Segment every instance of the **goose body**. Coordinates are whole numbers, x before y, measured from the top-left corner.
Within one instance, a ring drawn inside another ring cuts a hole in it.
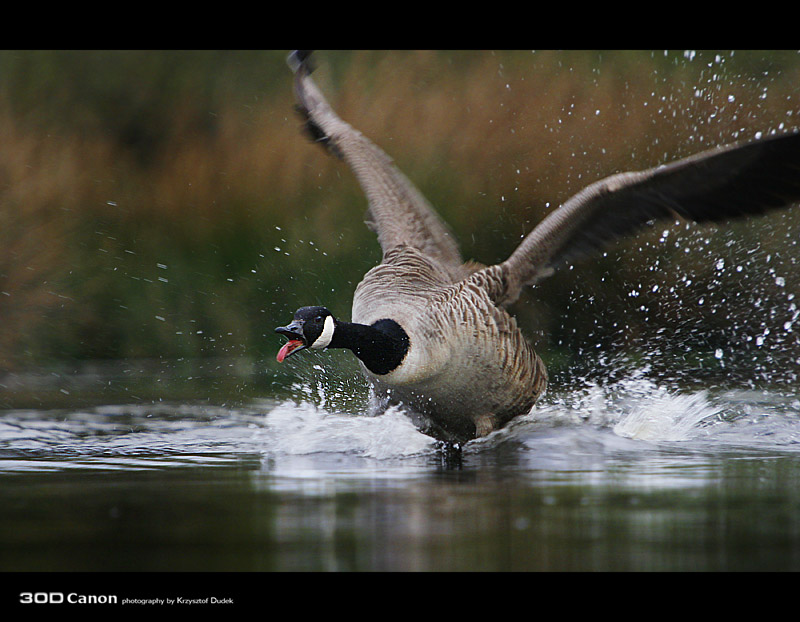
[[[366,223],[376,234],[384,254],[381,263],[366,274],[355,290],[350,322],[340,321],[323,307],[299,308],[291,325],[275,329],[290,339],[278,354],[278,361],[303,348],[348,348],[355,353],[377,399],[384,404],[402,404],[426,432],[446,441],[463,441],[490,433],[516,416],[529,412],[547,386],[547,369],[505,308],[519,297],[522,288],[548,276],[558,269],[655,220],[717,221],[787,206],[800,199],[800,134],[790,134],[740,146],[723,147],[647,171],[617,174],[588,186],[546,217],[504,262],[490,267],[463,261],[451,231],[383,151],[335,114],[311,79],[307,52],[294,52],[290,57],[299,108],[311,136],[350,165],[370,203]]]
[[[546,387],[547,379],[545,366],[521,333],[514,318],[495,304],[488,292],[483,275],[475,273],[457,282],[415,247],[401,246],[387,254],[382,264],[369,271],[356,289],[352,311],[353,322],[370,325],[387,317],[395,320],[409,336],[409,348],[401,363],[385,375],[374,374],[361,363],[377,395],[390,403],[400,403],[428,419],[422,424],[440,438],[466,439],[486,434],[515,416],[529,411]]]

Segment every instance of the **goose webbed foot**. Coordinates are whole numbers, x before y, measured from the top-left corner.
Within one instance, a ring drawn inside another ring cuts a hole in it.
[[[439,440],[436,445],[436,450],[441,459],[442,463],[449,468],[457,468],[461,467],[462,455],[462,443],[451,441]]]

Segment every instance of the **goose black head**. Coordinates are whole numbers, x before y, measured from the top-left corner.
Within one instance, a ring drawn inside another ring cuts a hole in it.
[[[299,308],[295,313],[292,321],[288,326],[275,328],[275,332],[286,336],[289,340],[280,350],[277,355],[277,361],[281,362],[293,353],[306,348],[321,349],[328,347],[333,339],[336,322],[330,311],[324,307],[317,306]]]

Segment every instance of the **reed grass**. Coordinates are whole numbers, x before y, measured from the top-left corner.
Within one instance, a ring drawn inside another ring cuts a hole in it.
[[[27,52],[0,53],[0,369],[13,370],[57,361],[141,357],[165,359],[239,355],[268,360],[278,344],[271,330],[300,305],[323,303],[345,318],[359,276],[380,258],[376,242],[361,222],[366,204],[349,170],[303,138],[292,110],[291,77],[280,52]],[[455,229],[465,255],[486,263],[502,260],[546,213],[586,184],[614,172],[651,166],[715,145],[796,127],[800,108],[800,58],[789,52],[686,55],[638,52],[417,52],[318,53],[318,81],[340,114],[386,150]],[[756,321],[778,328],[792,312],[782,296],[800,289],[795,263],[798,220],[793,212],[733,228],[733,234],[713,233],[711,246],[690,236],[691,253],[657,241],[659,231],[623,244],[607,256],[543,284],[514,309],[528,332],[551,360],[572,366],[596,346],[632,352],[661,330],[674,333],[705,325],[709,343],[692,343],[698,361],[740,342],[732,327],[753,326],[753,292],[774,306]],[[750,263],[745,275],[726,272],[727,302],[712,257]],[[779,288],[754,266],[769,255],[785,282]],[[707,306],[678,304],[705,294],[727,308],[710,314]],[[800,360],[800,348],[788,332],[777,349]],[[643,293],[637,301],[628,295],[633,288]],[[696,274],[690,287],[680,277]],[[746,343],[747,356],[759,355]]]

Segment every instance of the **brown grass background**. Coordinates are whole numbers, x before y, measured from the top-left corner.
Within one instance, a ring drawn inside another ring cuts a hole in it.
[[[244,358],[269,371],[280,339],[271,331],[301,305],[322,303],[346,319],[353,290],[361,275],[380,258],[376,242],[361,222],[366,204],[347,168],[304,139],[292,109],[291,76],[282,51],[0,51],[0,372],[100,360]],[[800,54],[785,51],[685,52],[613,51],[318,51],[316,79],[340,114],[385,149],[455,229],[465,255],[486,263],[502,260],[548,211],[590,182],[618,171],[654,166],[720,144],[797,128],[800,111]],[[797,209],[729,226],[686,231],[676,228],[661,242],[662,226],[616,246],[605,256],[550,279],[521,299],[514,310],[555,374],[577,369],[613,375],[623,359],[662,375],[795,382],[800,350],[793,326],[798,279]]]

